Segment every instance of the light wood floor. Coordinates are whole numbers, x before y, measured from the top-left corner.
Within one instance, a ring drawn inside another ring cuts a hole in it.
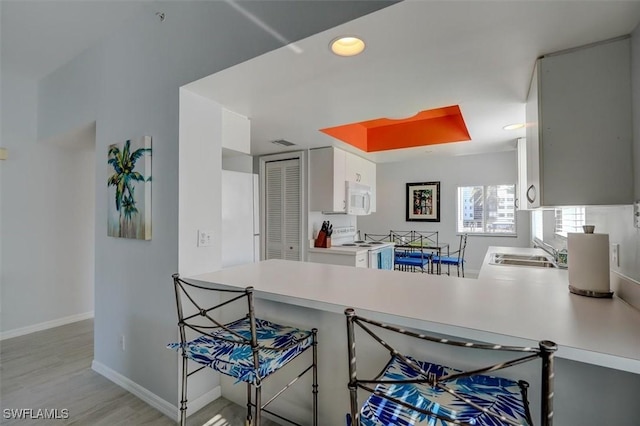
[[[40,332],[5,340],[0,343],[0,421],[2,425],[102,425],[106,426],[125,425],[174,425],[173,420],[89,368],[93,359],[93,320],[86,320]],[[188,425],[227,426],[244,426],[245,409],[223,398],[220,398],[188,418]],[[68,420],[18,420],[4,419],[4,409],[32,408],[35,414],[37,409],[68,409]],[[274,426],[273,422],[265,422],[265,426]]]

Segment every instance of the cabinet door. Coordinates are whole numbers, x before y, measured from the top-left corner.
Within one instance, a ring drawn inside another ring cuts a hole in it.
[[[371,200],[371,212],[376,212],[376,164],[370,161],[356,155],[350,153],[346,153],[345,172],[346,180],[356,182],[370,186],[372,191]]]
[[[331,148],[332,152],[333,174],[332,172],[333,186],[333,203],[331,211],[342,212],[346,211],[346,187],[345,183],[346,179],[345,175],[346,171],[346,152],[336,148]]]
[[[539,108],[540,106],[538,97],[540,61],[537,61],[534,70],[526,105],[526,120],[527,124],[526,133],[526,159],[523,160],[526,165],[526,180],[522,189],[524,198],[520,203],[530,209],[540,207],[540,196],[542,188],[540,188],[540,177],[539,132],[539,127],[543,125],[539,120]]]
[[[526,138],[519,138],[517,141],[517,150],[518,172],[518,178],[516,190],[516,200],[515,202],[517,210],[528,210],[528,205],[526,193],[528,188],[527,183],[527,167]]]
[[[356,155],[350,153],[346,153],[346,161],[345,172],[346,180],[359,183],[363,183],[363,177],[366,181],[366,176],[364,176],[366,172],[366,160]]]
[[[344,212],[346,207],[345,190],[345,152],[341,150],[330,147],[315,149],[310,151],[309,161],[310,173],[310,211],[321,211]]]
[[[369,267],[368,262],[368,252],[364,252],[366,253],[361,253],[356,256],[355,257],[355,265],[356,267],[365,268]]]
[[[266,162],[266,192],[265,196],[266,208],[266,228],[265,232],[266,244],[266,250],[265,259],[301,260],[301,186],[300,163],[298,159],[281,161]]]
[[[541,172],[543,204],[551,206],[561,205],[628,204],[633,201],[631,85],[630,38],[603,43],[562,54],[548,56],[540,60],[540,85],[539,89],[540,109]]]
[[[365,166],[363,174],[364,184],[371,186],[371,211],[372,213],[376,211],[376,164],[368,160],[364,160],[364,166]]]

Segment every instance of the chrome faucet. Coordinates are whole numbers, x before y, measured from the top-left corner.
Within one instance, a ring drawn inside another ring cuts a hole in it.
[[[537,238],[533,238],[533,244],[534,248],[539,248],[541,249],[552,256],[556,265],[558,262],[558,250],[549,244]]]

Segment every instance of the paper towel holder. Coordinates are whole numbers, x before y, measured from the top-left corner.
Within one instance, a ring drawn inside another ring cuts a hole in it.
[[[592,290],[580,288],[574,286],[570,284],[568,286],[570,292],[574,294],[588,297],[601,298],[612,298],[614,293],[613,291]],[[595,226],[593,225],[583,225],[582,227],[585,234],[594,234]],[[608,241],[607,246],[608,248]]]
[[[595,226],[593,225],[584,225],[582,226],[584,233],[589,234],[593,234],[595,229]]]

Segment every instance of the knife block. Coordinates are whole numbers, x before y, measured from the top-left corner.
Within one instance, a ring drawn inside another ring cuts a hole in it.
[[[319,248],[330,248],[331,246],[331,238],[327,236],[325,231],[319,231],[318,235],[314,243],[314,247]]]

